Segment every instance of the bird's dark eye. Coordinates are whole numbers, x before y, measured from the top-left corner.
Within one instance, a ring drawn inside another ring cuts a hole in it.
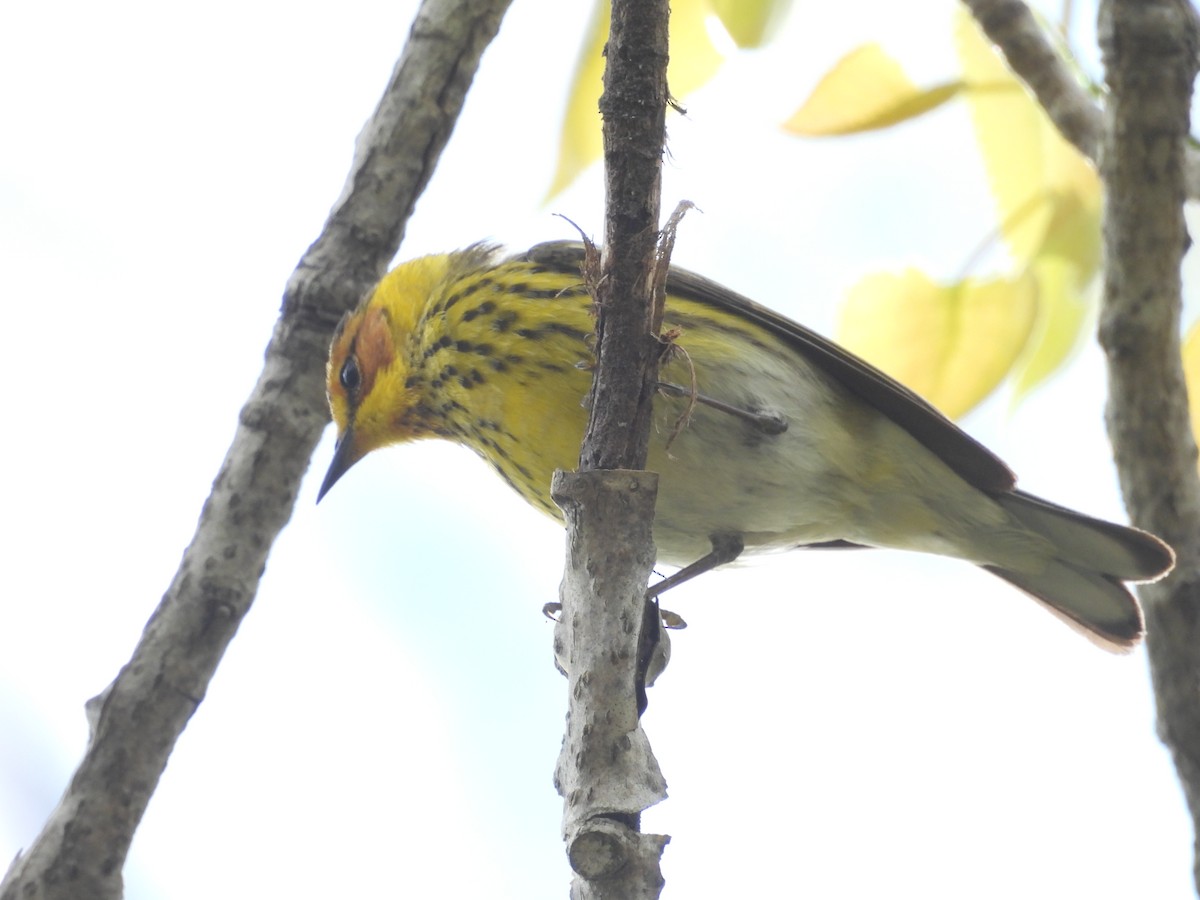
[[[343,364],[339,373],[339,381],[344,390],[351,395],[355,394],[361,386],[361,374],[355,357],[348,357]]]

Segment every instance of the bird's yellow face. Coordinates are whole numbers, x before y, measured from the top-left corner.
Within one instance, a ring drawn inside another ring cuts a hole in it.
[[[338,431],[338,446],[318,496],[323,496],[343,474],[372,450],[428,435],[417,388],[409,384],[409,365],[405,351],[427,297],[444,272],[444,263],[439,269],[437,256],[407,263],[384,278],[358,310],[344,318],[334,335],[327,365],[327,394],[332,417]]]

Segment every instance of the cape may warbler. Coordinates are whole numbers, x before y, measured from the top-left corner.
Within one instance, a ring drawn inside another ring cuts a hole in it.
[[[648,466],[661,476],[654,534],[661,561],[684,566],[721,547],[727,560],[738,553],[837,542],[929,552],[968,560],[1009,581],[1108,647],[1129,647],[1144,633],[1141,610],[1122,582],[1153,579],[1170,569],[1174,554],[1150,534],[1080,515],[1014,489],[1014,476],[1001,461],[916,395],[833,343],[709,280],[675,268],[668,277],[664,327],[683,351],[666,355]],[[482,456],[525,500],[552,516],[561,517],[549,494],[553,470],[575,468],[587,414],[582,403],[591,381],[592,302],[581,276],[582,246],[553,242],[505,259],[488,245],[408,261],[388,274],[334,335],[328,367],[328,394],[339,443],[319,494],[323,495],[364,454],[390,444],[438,436],[464,444]]]

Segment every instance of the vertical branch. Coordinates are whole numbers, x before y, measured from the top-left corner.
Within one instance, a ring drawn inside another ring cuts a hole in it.
[[[483,50],[494,36],[510,0],[425,0],[385,93],[362,134],[345,191],[290,280],[260,378],[240,413],[238,428],[178,570],[129,660],[106,691],[87,705],[92,736],[64,795],[32,845],[12,863],[0,886],[0,899],[115,900],[122,895],[122,869],[134,834],[176,742],[202,700],[226,648],[252,604],[272,543],[289,519],[312,452],[328,422],[323,385],[324,363],[333,326],[379,276],[397,249],[405,223],[450,134]]]
[[[1134,522],[1170,542],[1178,554],[1176,569],[1161,582],[1141,589],[1147,608],[1149,657],[1157,699],[1160,734],[1172,752],[1196,826],[1200,826],[1200,711],[1195,688],[1200,682],[1200,479],[1197,474],[1197,450],[1189,426],[1187,398],[1180,357],[1181,261],[1189,242],[1182,209],[1186,191],[1185,154],[1191,98],[1200,41],[1195,12],[1187,0],[1105,0],[1100,7],[1099,34],[1109,90],[1101,159],[1106,192],[1104,239],[1107,258],[1100,340],[1107,357],[1109,377],[1108,426],[1125,500]],[[1193,871],[1200,886],[1200,853]]]
[[[580,469],[642,468],[647,458],[652,400],[656,379],[656,357],[660,349],[653,324],[653,300],[661,190],[661,163],[665,134],[668,3],[664,0],[614,0],[603,95],[600,101],[603,125],[606,184],[606,212],[602,270],[595,289],[599,316],[596,330],[597,364],[590,401],[592,410],[581,450]]]
[[[596,333],[596,367],[590,401],[591,412],[577,473],[556,473],[552,493],[567,519],[569,552],[562,590],[560,657],[567,660],[569,695],[567,731],[555,778],[564,800],[564,834],[575,873],[572,898],[656,898],[663,882],[658,862],[667,837],[639,833],[641,811],[665,797],[665,784],[639,723],[648,659],[661,632],[656,612],[643,598],[655,555],[651,535],[657,476],[641,471],[647,460],[658,351],[655,292],[661,287],[658,233],[661,164],[665,130],[668,3],[664,0],[613,0],[602,101],[607,194],[604,248],[600,273],[590,252],[588,273],[599,311]]]

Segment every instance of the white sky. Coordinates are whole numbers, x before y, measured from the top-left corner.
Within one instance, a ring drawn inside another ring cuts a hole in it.
[[[413,3],[213,3],[197,9],[124,0],[99,5],[72,1],[12,6],[0,31],[0,236],[9,302],[4,589],[0,628],[0,860],[27,844],[63,789],[86,739],[82,705],[116,675],[172,575],[259,367],[285,280],[340,191],[358,131],[377,99],[406,35]],[[802,554],[708,577],[670,599],[688,620],[645,720],[672,794],[646,824],[674,836],[665,856],[666,897],[1113,897],[1191,897],[1190,827],[1168,757],[1156,738],[1144,650],[1123,658],[1101,653],[1003,583],[958,562],[878,552]],[[541,605],[556,596],[563,546],[559,528],[526,508],[469,453],[437,443],[378,453],[358,466],[318,509],[312,501],[333,445],[327,434],[252,611],[175,754],[136,840],[126,876],[130,900],[281,896],[565,898],[569,874],[557,835],[561,804],[550,783],[566,703]],[[704,211],[685,220],[675,259],[830,333],[840,292],[866,271],[913,264],[951,275],[992,225],[966,112],[952,108],[883,136],[805,144],[776,130],[833,60],[859,42],[884,37],[920,78],[951,72],[949,2],[810,4],[799,1],[779,47],[738,59],[673,122],[664,204],[690,198]],[[554,211],[601,232],[599,173],[541,208],[586,4],[516,0],[437,175],[410,225],[402,257],[492,238],[517,246],[573,234]],[[1026,489],[1101,516],[1122,517],[1102,422],[1103,365],[1090,342],[1069,371],[1011,414],[1002,396],[965,423],[1017,470]]]

